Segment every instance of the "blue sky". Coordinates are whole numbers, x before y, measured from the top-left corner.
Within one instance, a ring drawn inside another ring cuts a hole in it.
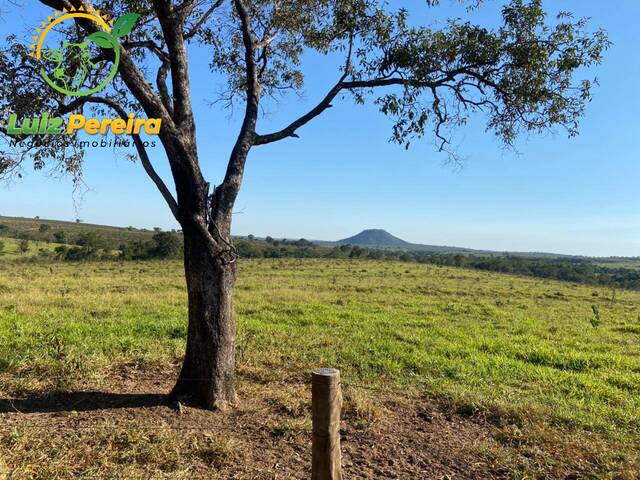
[[[446,158],[437,153],[430,139],[413,143],[410,150],[388,143],[391,123],[372,106],[357,106],[347,99],[299,131],[301,137],[254,149],[249,160],[243,190],[236,205],[234,234],[331,240],[347,237],[367,228],[382,228],[411,242],[500,250],[538,251],[605,256],[611,255],[640,256],[640,152],[637,85],[640,77],[640,33],[635,20],[640,17],[640,3],[635,0],[556,0],[546,2],[550,10],[561,9],[592,18],[592,25],[606,28],[614,44],[603,65],[592,72],[600,81],[578,137],[570,140],[563,132],[519,140],[516,152],[504,150],[484,129],[481,121],[473,121],[455,135],[459,150],[467,159],[461,170],[445,165]],[[93,150],[87,155],[84,178],[88,189],[83,195],[74,195],[71,179],[57,179],[28,168],[22,181],[0,186],[0,215],[69,219],[81,218],[87,222],[127,226],[177,228],[167,208],[140,166],[105,150]],[[208,73],[205,53],[194,49],[191,71],[198,126],[200,158],[205,173],[213,184],[220,180],[240,119],[210,104],[217,91],[216,79]],[[283,126],[316,103],[336,79],[331,60],[309,56],[306,63],[307,85],[304,97],[269,106],[269,115],[260,121],[259,132],[266,133]],[[27,11],[6,6],[0,34],[15,33],[27,37],[27,28],[48,11],[42,7]],[[416,21],[429,22],[449,16],[469,16],[453,2],[435,10],[419,7],[409,0],[392,4],[413,5]],[[488,0],[487,7],[473,14],[473,19],[488,25],[496,24],[499,1]],[[167,181],[171,181],[162,149],[151,151],[154,164]]]

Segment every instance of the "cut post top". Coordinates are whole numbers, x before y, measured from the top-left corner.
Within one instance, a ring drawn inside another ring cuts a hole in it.
[[[340,374],[340,372],[338,369],[330,368],[320,368],[315,370],[314,370],[313,374],[314,376],[327,377],[332,377],[336,376]]]

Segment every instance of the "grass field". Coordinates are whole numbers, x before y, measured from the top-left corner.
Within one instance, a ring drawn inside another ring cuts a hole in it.
[[[0,237],[0,241],[2,244],[2,249],[0,252],[0,259],[5,260],[31,258],[37,256],[42,251],[54,253],[53,252],[58,244],[39,242],[30,241],[26,252],[20,252],[20,241],[15,239]]]
[[[430,399],[448,411],[490,425],[502,448],[547,452],[532,459],[511,462],[503,478],[548,478],[544,472],[584,472],[572,478],[634,478],[640,452],[640,292],[621,291],[466,270],[393,262],[298,260],[257,260],[241,262],[236,297],[239,326],[238,361],[240,376],[265,385],[291,378],[307,378],[310,371],[321,365],[341,368],[344,379],[366,401],[390,397]],[[183,273],[180,263],[23,264],[0,262],[0,398],[18,398],[105,386],[118,371],[133,368],[139,372],[165,370],[174,373],[184,348],[186,306]],[[10,454],[6,437],[0,448],[15,466],[19,449]]]

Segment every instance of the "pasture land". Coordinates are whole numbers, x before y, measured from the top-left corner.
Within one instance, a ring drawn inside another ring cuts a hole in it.
[[[275,470],[283,478],[303,478],[308,473],[309,419],[308,377],[311,370],[321,365],[341,368],[345,386],[345,468],[351,478],[435,478],[450,475],[467,478],[638,478],[640,451],[640,293],[412,263],[335,260],[242,260],[235,299],[239,330],[237,355],[242,403],[236,412],[221,414],[186,409],[181,415],[162,403],[160,393],[167,392],[178,369],[186,333],[186,300],[182,267],[178,262],[0,263],[0,470],[14,471],[17,478],[113,478],[120,471],[133,478],[272,478]],[[375,450],[375,446],[399,451],[395,457]]]
[[[0,242],[2,245],[2,249],[0,252],[0,261],[30,258],[37,257],[42,252],[47,252],[53,255],[55,248],[59,245],[50,243],[33,241],[29,241],[27,251],[23,252],[20,249],[20,240],[10,238],[0,237]]]

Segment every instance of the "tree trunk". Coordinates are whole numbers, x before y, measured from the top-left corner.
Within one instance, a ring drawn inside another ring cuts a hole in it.
[[[235,351],[236,329],[232,298],[232,294],[236,273],[235,263],[228,263],[222,255],[217,255],[216,248],[207,236],[200,232],[191,230],[184,230],[184,260],[188,294],[188,330],[186,351],[181,373],[172,392],[172,397],[209,409],[224,409],[237,404],[235,388]]]

